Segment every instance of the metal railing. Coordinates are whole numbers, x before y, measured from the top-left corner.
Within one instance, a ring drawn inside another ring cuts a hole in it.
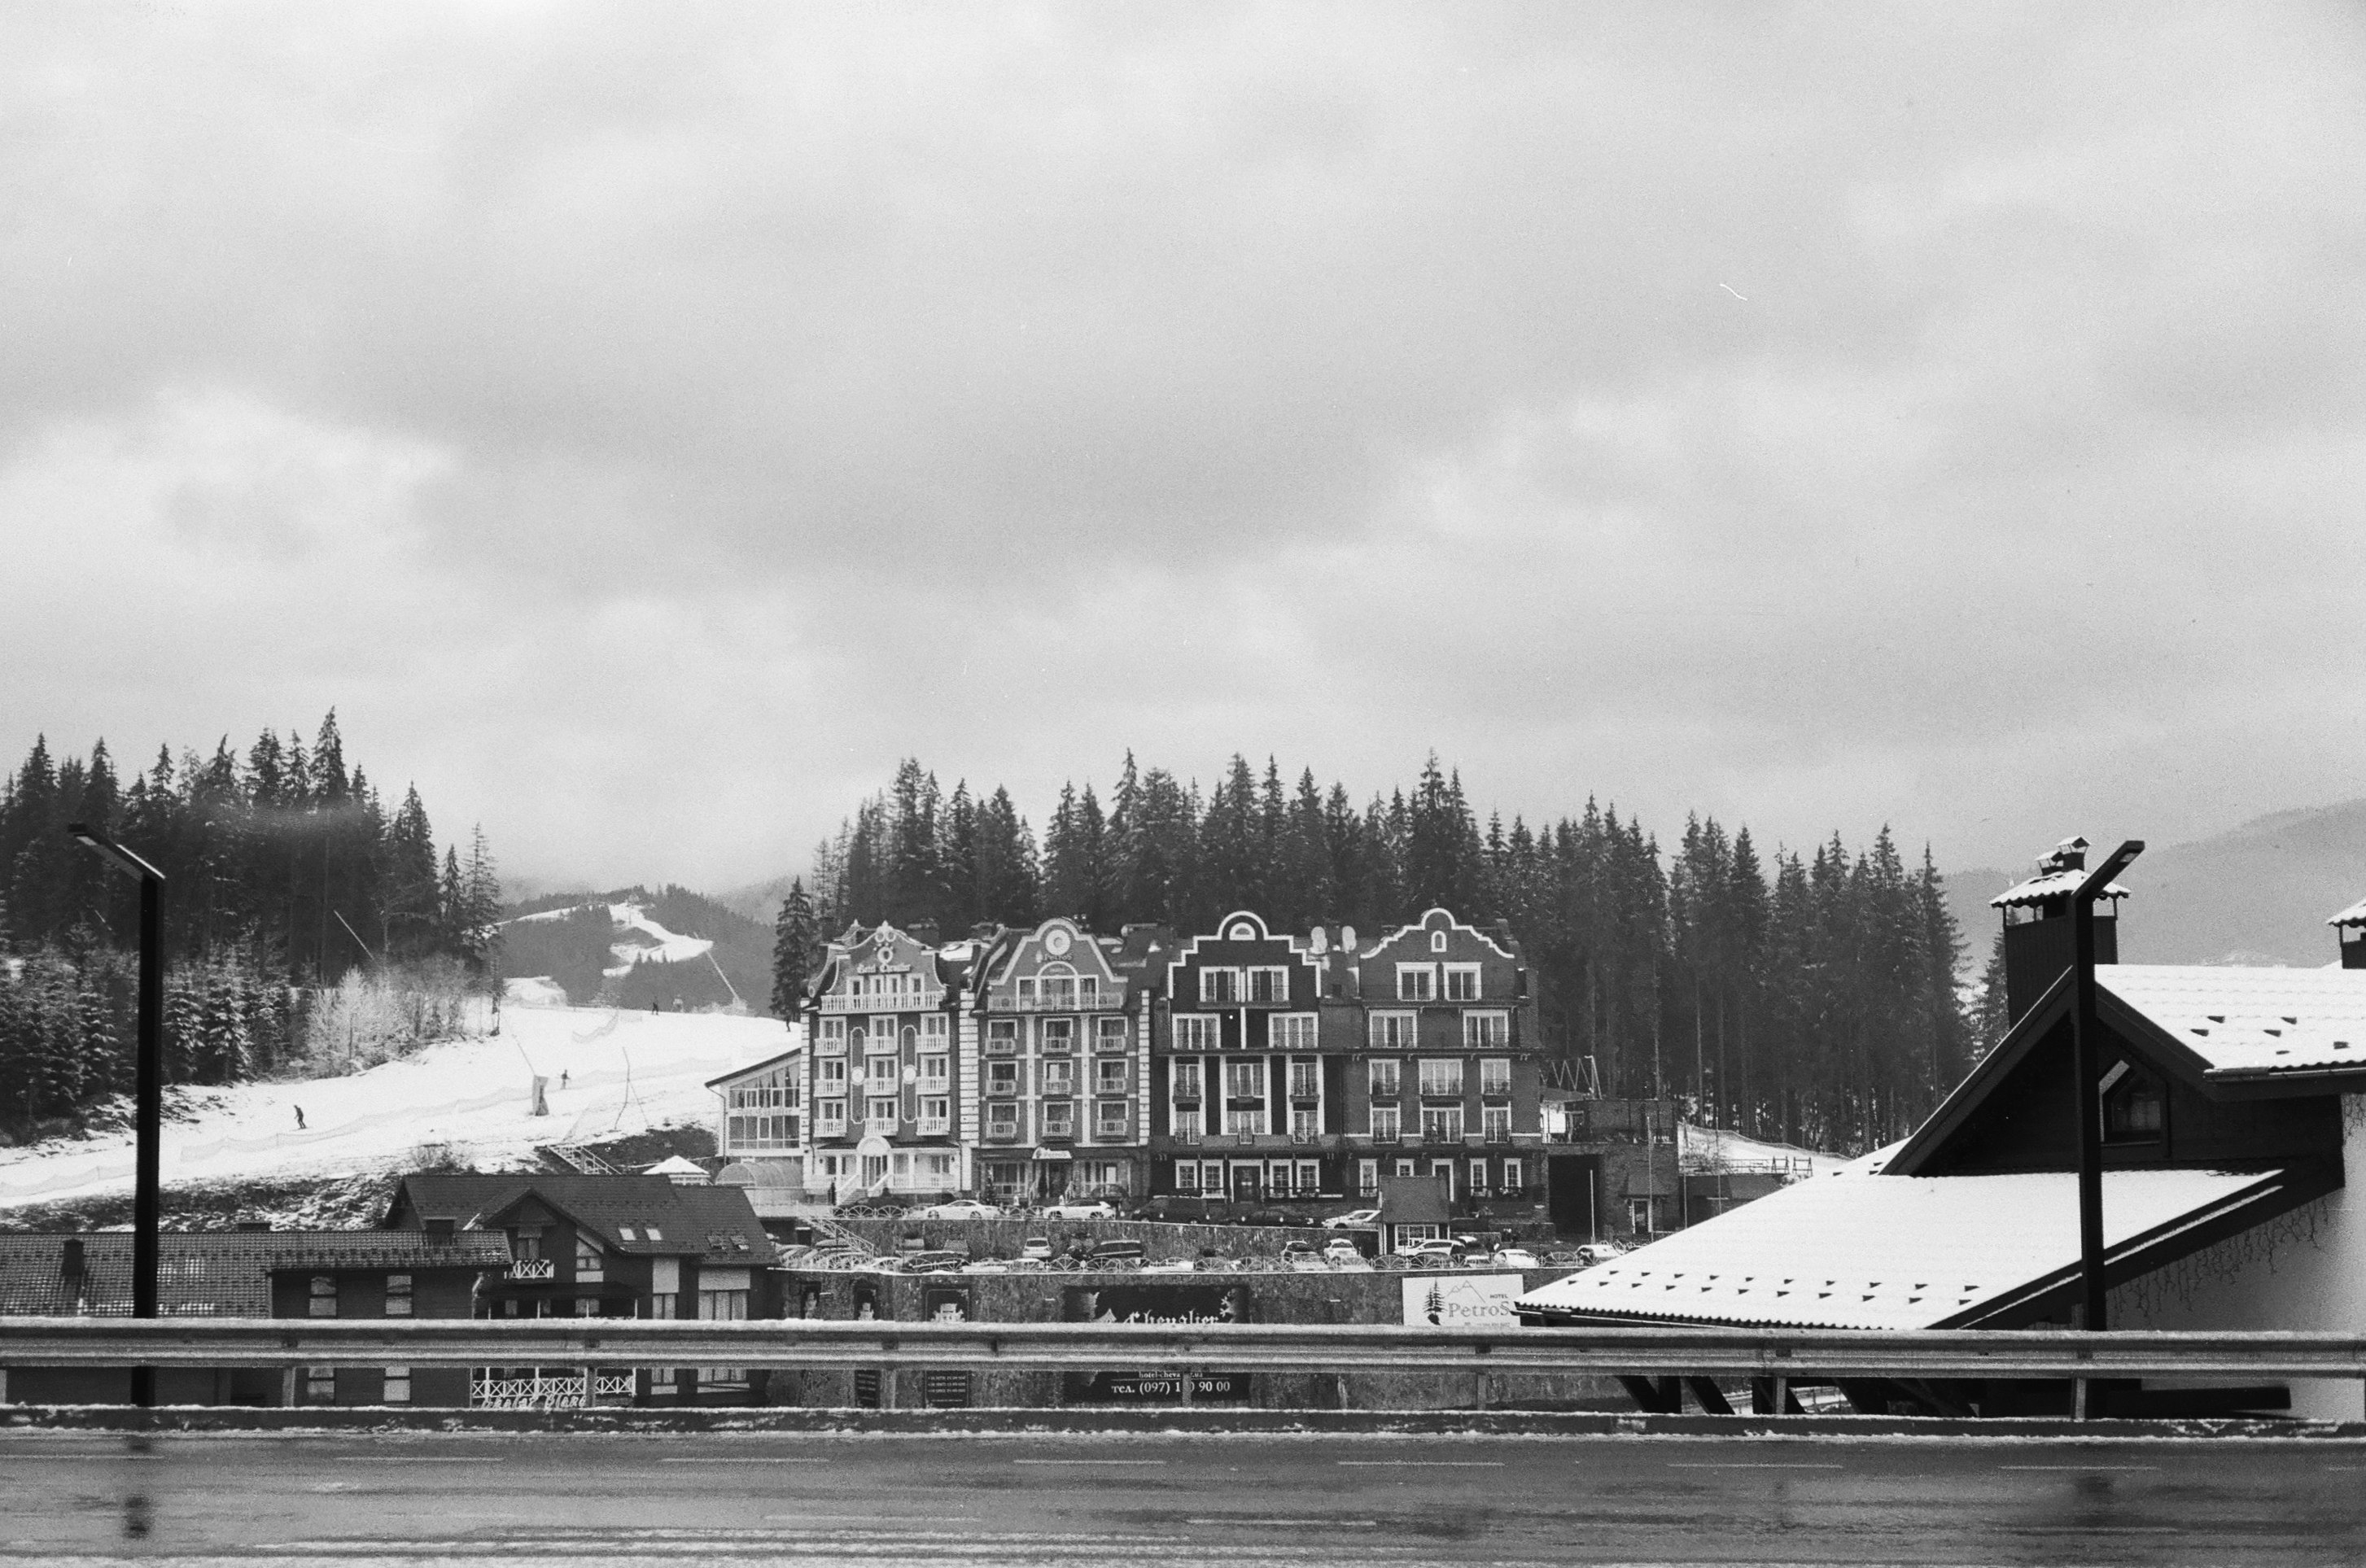
[[[1856,1379],[2086,1380],[2155,1377],[2366,1379],[2366,1337],[2272,1332],[2232,1333],[1930,1330],[1897,1332],[1601,1327],[1399,1327],[1391,1326],[1004,1324],[799,1320],[682,1321],[612,1318],[476,1319],[305,1319],[15,1317],[0,1320],[0,1367],[553,1366],[602,1368],[715,1364],[768,1369],[984,1368],[1058,1371],[1127,1366],[1211,1366],[1271,1372],[1483,1372],[1621,1376],[1784,1377],[1794,1383]]]

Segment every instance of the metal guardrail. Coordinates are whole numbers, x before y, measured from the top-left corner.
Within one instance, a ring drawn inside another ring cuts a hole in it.
[[[765,1369],[974,1368],[1059,1371],[1150,1366],[1288,1372],[1583,1373],[1603,1376],[1773,1377],[1795,1383],[1846,1379],[2124,1379],[2160,1377],[2366,1379],[2366,1337],[2270,1333],[2079,1333],[2064,1331],[1779,1332],[1642,1328],[1469,1328],[1266,1325],[945,1324],[801,1320],[722,1322],[627,1319],[176,1319],[0,1318],[0,1366],[582,1366],[723,1364]]]

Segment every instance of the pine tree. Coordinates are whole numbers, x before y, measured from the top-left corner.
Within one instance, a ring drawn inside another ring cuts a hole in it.
[[[802,879],[796,879],[782,904],[775,920],[771,1011],[774,1017],[792,1022],[800,1014],[806,994],[807,981],[817,967],[821,942],[814,908],[806,891]]]

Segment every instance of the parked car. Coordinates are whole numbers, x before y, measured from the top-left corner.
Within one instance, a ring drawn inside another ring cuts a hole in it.
[[[1462,1244],[1456,1240],[1445,1238],[1430,1238],[1402,1242],[1395,1249],[1395,1256],[1417,1262],[1425,1259],[1437,1260],[1437,1267],[1459,1262],[1463,1253]]]
[[[1283,1244],[1279,1255],[1286,1260],[1303,1258],[1312,1259],[1317,1255],[1315,1247],[1310,1242],[1292,1238]]]
[[[1365,1255],[1351,1238],[1342,1236],[1332,1238],[1325,1241],[1321,1252],[1325,1260],[1335,1264],[1348,1263],[1361,1263]]]
[[[996,1206],[973,1198],[961,1198],[925,1206],[916,1211],[917,1217],[924,1219],[951,1220],[1001,1217],[1003,1211]]]
[[[1087,1266],[1098,1268],[1137,1266],[1144,1261],[1146,1253],[1144,1244],[1137,1240],[1113,1238],[1096,1243],[1086,1256]]]
[[[1047,1237],[1029,1237],[1022,1241],[1020,1256],[1023,1259],[1037,1260],[1049,1260],[1054,1254],[1054,1249]]]
[[[1184,1194],[1159,1194],[1129,1210],[1128,1218],[1167,1223],[1219,1223],[1227,1216],[1228,1205],[1221,1200]]]
[[[1542,1266],[1535,1254],[1525,1249],[1514,1247],[1498,1249],[1492,1256],[1490,1261],[1493,1266],[1524,1269],[1535,1269]]]
[[[1063,1220],[1102,1220],[1117,1218],[1117,1210],[1106,1201],[1096,1200],[1072,1203],[1057,1203],[1046,1205],[1040,1211],[1043,1218]]]
[[[1614,1260],[1631,1249],[1625,1244],[1614,1241],[1599,1241],[1582,1245],[1574,1250],[1583,1266],[1591,1266]]]
[[[1368,1228],[1377,1225],[1380,1211],[1377,1208],[1361,1208],[1322,1220],[1322,1227],[1328,1229]]]
[[[926,1250],[903,1255],[896,1265],[898,1271],[912,1273],[954,1272],[961,1271],[968,1260],[964,1254],[949,1250]]]

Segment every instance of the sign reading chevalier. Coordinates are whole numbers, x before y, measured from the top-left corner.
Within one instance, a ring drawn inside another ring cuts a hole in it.
[[[1209,1325],[1255,1322],[1254,1301],[1243,1284],[1163,1284],[1071,1287],[1064,1294],[1064,1318],[1071,1322]],[[1184,1375],[1172,1370],[1067,1374],[1064,1397],[1074,1402],[1180,1402],[1184,1397]],[[1246,1401],[1250,1394],[1249,1375],[1244,1372],[1198,1372],[1190,1376],[1190,1399],[1197,1401]]]

